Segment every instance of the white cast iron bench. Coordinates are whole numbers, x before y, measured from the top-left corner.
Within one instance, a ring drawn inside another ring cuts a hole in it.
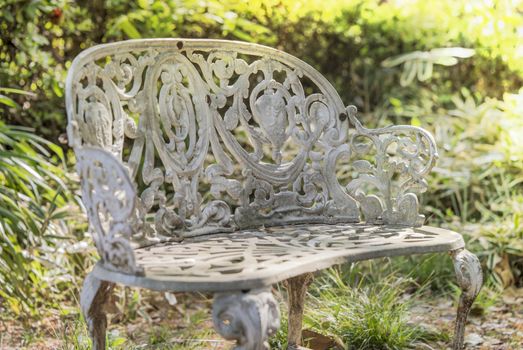
[[[466,317],[483,281],[478,259],[464,248],[463,238],[455,232],[423,225],[424,217],[418,213],[418,194],[427,189],[425,178],[437,158],[435,142],[429,132],[413,126],[393,126],[377,129],[365,129],[356,118],[356,107],[344,105],[332,85],[308,64],[286,53],[260,45],[221,40],[147,39],[99,45],[83,51],[73,62],[65,85],[69,143],[74,149],[82,185],[83,200],[101,260],[85,280],[80,302],[96,349],[105,349],[106,314],[103,308],[115,283],[161,291],[214,292],[213,319],[216,330],[226,339],[236,340],[240,350],[268,349],[267,340],[279,327],[279,307],[271,292],[271,285],[286,280],[289,299],[289,349],[300,346],[303,303],[310,274],[333,265],[381,257],[450,251],[462,292],[456,322],[454,349],[462,349]]]

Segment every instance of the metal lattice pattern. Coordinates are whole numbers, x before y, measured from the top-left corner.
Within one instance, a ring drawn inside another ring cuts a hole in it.
[[[417,247],[418,252],[439,250],[447,250],[453,243],[462,242],[459,234],[448,231],[425,227],[419,228],[410,228],[357,224],[353,225],[339,224],[335,225],[293,225],[240,231],[235,233],[217,234],[189,239],[179,242],[166,242],[135,250],[137,264],[143,267],[146,277],[162,279],[199,282],[208,281],[240,281],[252,278],[261,278],[278,275],[292,270],[300,272],[307,264],[326,262],[333,263],[347,261],[349,256],[357,260],[369,252],[376,256],[393,251],[406,253],[412,248]]]

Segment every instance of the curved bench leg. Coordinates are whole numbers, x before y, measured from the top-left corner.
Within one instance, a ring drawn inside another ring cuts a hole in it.
[[[84,282],[80,297],[80,301],[82,312],[86,321],[93,345],[92,350],[105,350],[106,346],[106,333],[107,321],[105,307],[115,284],[97,279],[91,272],[87,276]]]
[[[287,280],[286,285],[287,289],[289,306],[288,325],[288,345],[287,349],[292,350],[299,349],[302,344],[302,324],[304,308],[304,302],[307,290],[313,278],[313,274],[308,273]]]
[[[449,252],[453,260],[453,261],[458,283],[462,291],[459,302],[455,324],[455,331],[453,345],[453,350],[461,350],[463,347],[465,326],[468,315],[472,305],[482,286],[482,271],[480,263],[477,257],[466,249],[460,249]]]
[[[217,293],[214,298],[212,315],[214,326],[218,333],[227,340],[236,340],[236,345],[235,350],[264,350],[269,349],[268,340],[269,336],[275,334],[280,325],[280,317],[278,304],[271,292],[270,288],[266,288],[243,292]]]

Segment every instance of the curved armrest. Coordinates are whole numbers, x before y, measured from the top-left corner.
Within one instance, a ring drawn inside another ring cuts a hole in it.
[[[100,148],[90,147],[75,148],[77,159],[77,170],[81,179],[82,199],[87,211],[90,229],[93,233],[94,240],[105,267],[116,271],[133,274],[139,274],[143,271],[135,263],[134,253],[131,243],[131,238],[134,233],[133,225],[136,205],[136,190],[124,165],[110,153]]]
[[[424,216],[419,214],[419,206],[417,194],[424,192],[427,188],[426,176],[434,165],[438,157],[436,144],[431,134],[422,128],[404,125],[392,126],[375,129],[368,129],[362,126],[356,117],[356,107],[348,106],[347,112],[351,121],[355,127],[355,132],[348,138],[352,156],[352,166],[357,175],[347,184],[347,190],[360,204],[361,210],[367,222],[415,226],[423,225]]]

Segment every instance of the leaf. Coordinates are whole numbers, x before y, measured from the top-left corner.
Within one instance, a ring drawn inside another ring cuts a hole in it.
[[[143,9],[147,9],[149,6],[149,1],[147,0],[137,0],[137,2],[138,6],[142,8]]]
[[[409,85],[413,81],[415,76],[416,76],[417,70],[417,66],[418,62],[416,61],[407,61],[404,66],[404,69],[400,78],[400,85],[404,87]]]
[[[130,21],[128,17],[124,16],[117,23],[117,27],[121,29],[128,37],[132,39],[137,39],[142,37],[132,22]]]
[[[126,342],[126,339],[122,337],[118,337],[113,339],[112,338],[111,344],[114,348],[115,347],[122,345]]]
[[[458,62],[457,58],[449,56],[447,57],[442,57],[438,58],[433,62],[436,64],[447,66],[451,66],[457,64]]]
[[[63,97],[63,93],[62,89],[59,85],[58,81],[54,80],[52,84],[51,86],[52,86],[53,91],[57,97]]]
[[[20,89],[12,88],[0,87],[0,92],[11,93],[20,94],[29,96],[34,97],[36,97],[36,94],[32,92],[26,91]]]
[[[451,56],[461,58],[467,58],[471,57],[475,54],[475,50],[473,49],[464,48],[460,47],[452,47],[450,48],[441,48],[433,49],[430,51],[431,55],[436,56]]]
[[[20,107],[19,106],[15,101],[8,97],[4,95],[0,94],[0,104],[3,104],[9,107],[16,108]]]
[[[422,125],[422,124],[419,118],[417,117],[413,117],[411,120],[411,125],[414,126],[421,127]]]
[[[385,59],[381,64],[383,68],[391,68],[416,59],[420,59],[423,52],[419,51],[409,53],[400,55]]]
[[[402,103],[400,99],[392,97],[390,97],[389,100],[390,104],[394,107],[401,107],[402,105]]]
[[[431,78],[432,77],[433,69],[433,63],[431,62],[422,62],[418,65],[417,76],[418,80],[421,81],[425,81]]]
[[[16,315],[20,315],[21,311],[20,309],[20,305],[18,301],[14,298],[8,298],[7,301],[11,309],[15,314]]]

